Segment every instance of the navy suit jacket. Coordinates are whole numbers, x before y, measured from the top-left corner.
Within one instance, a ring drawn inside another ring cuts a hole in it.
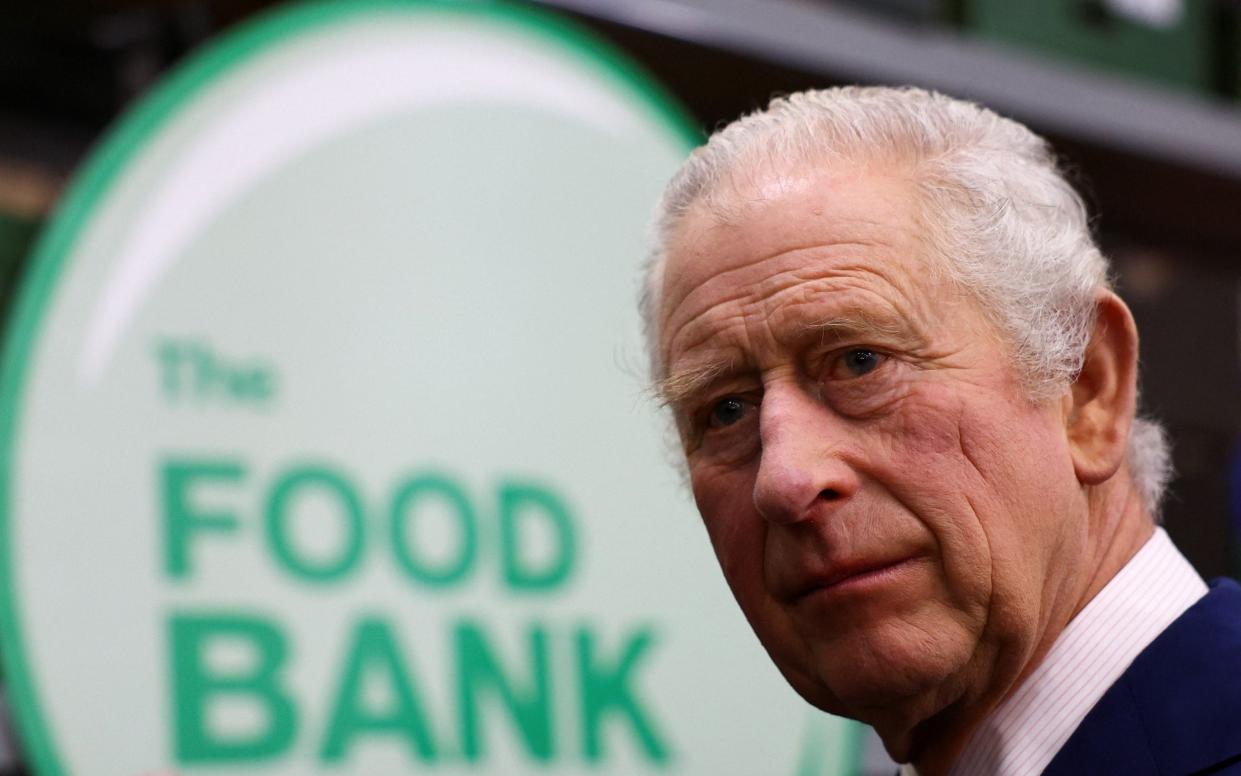
[[[1103,774],[1186,776],[1190,774],[1241,774],[1241,587],[1229,579],[1214,580],[1208,593],[1156,638],[1100,699],[1046,769],[1045,776],[1081,776]]]

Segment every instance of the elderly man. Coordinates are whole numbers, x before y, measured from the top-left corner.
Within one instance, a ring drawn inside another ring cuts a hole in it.
[[[1046,143],[1025,128],[975,105],[914,89],[844,88],[793,95],[720,131],[688,160],[665,194],[643,301],[657,387],[675,417],[695,498],[727,581],[758,637],[791,685],[813,705],[873,724],[893,757],[921,774],[1174,773],[1241,771],[1241,588],[1225,581],[1209,589],[1154,522],[1169,466],[1160,427],[1135,415],[1138,338],[1130,311],[1109,288],[1106,262],[1092,241],[1082,201],[1062,177]]]

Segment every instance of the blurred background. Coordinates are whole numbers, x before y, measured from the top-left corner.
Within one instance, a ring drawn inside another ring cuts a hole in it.
[[[1236,448],[1241,419],[1241,339],[1238,335],[1241,250],[1241,3],[1215,0],[524,0],[573,18],[638,62],[686,106],[703,133],[764,104],[774,94],[843,83],[910,83],[977,100],[1026,123],[1052,140],[1084,190],[1122,293],[1134,310],[1142,337],[1142,385],[1146,409],[1167,424],[1173,438],[1176,475],[1164,513],[1168,532],[1205,577],[1241,574],[1241,464]],[[274,4],[261,0],[7,0],[0,15],[0,307],[6,311],[33,245],[67,182],[108,126],[177,62],[206,42]],[[24,773],[6,720],[0,720],[0,774]]]

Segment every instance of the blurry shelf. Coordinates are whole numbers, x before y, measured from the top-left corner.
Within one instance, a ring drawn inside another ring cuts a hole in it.
[[[1047,131],[1241,181],[1241,109],[1200,97],[1040,58],[1015,49],[972,39],[951,29],[913,23],[906,25],[849,8],[798,0],[530,0],[540,4],[698,44],[731,51],[840,80],[913,84],[976,100]]]

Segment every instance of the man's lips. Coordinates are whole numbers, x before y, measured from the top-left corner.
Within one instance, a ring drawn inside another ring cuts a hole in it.
[[[827,573],[806,576],[790,588],[790,594],[785,598],[789,603],[796,604],[816,593],[842,591],[852,588],[859,588],[870,582],[877,582],[899,571],[918,559],[914,556],[887,561],[858,561],[833,565]]]

